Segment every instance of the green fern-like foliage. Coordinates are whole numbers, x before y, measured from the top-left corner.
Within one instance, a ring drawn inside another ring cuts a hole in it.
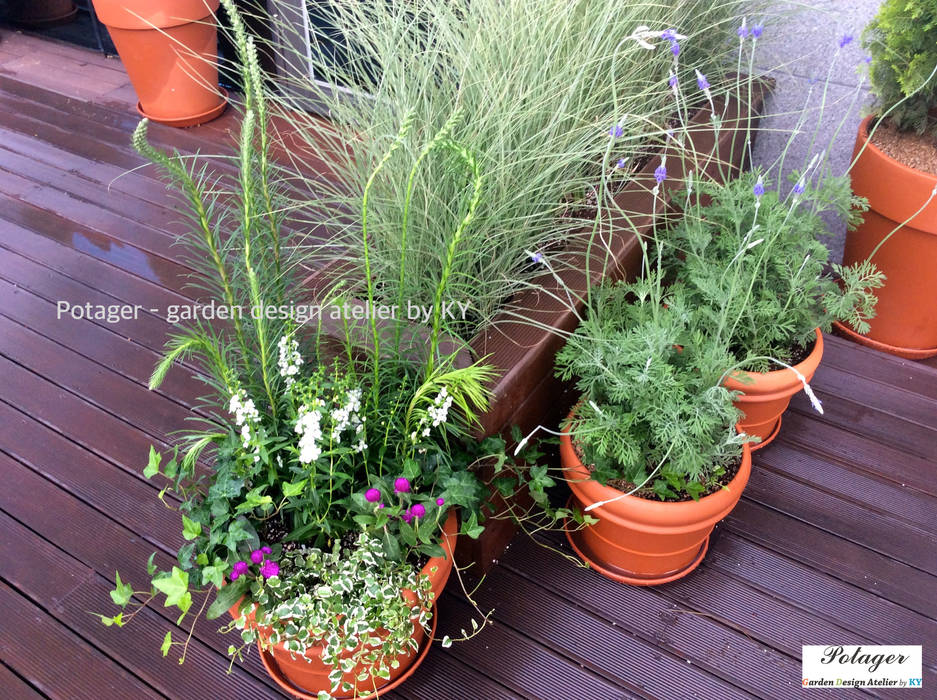
[[[592,478],[602,483],[613,481],[644,487],[661,499],[695,498],[712,489],[727,467],[741,454],[741,439],[733,429],[739,415],[732,404],[733,394],[720,385],[722,374],[733,363],[725,348],[713,343],[698,324],[700,317],[688,303],[682,287],[678,284],[662,291],[659,275],[655,272],[642,280],[595,290],[587,317],[557,357],[558,375],[567,380],[574,378],[583,398],[570,431],[583,453],[584,463],[593,466]]]
[[[871,57],[869,69],[870,79],[880,113],[888,112],[888,116],[900,130],[922,133],[929,131],[937,138],[937,120],[928,114],[937,104],[937,80],[931,75],[937,65],[937,5],[931,0],[886,0],[863,34],[863,43]]]
[[[853,225],[865,207],[865,201],[852,197],[848,177],[830,177],[815,186],[798,179],[797,190],[784,198],[755,172],[742,174],[724,185],[710,181],[698,183],[698,191],[709,203],[689,207],[664,238],[664,257],[669,276],[685,284],[687,297],[706,330],[717,344],[725,344],[744,368],[755,371],[778,369],[778,364],[769,358],[788,363],[813,343],[815,327],[828,332],[834,320],[846,321],[861,333],[868,328],[866,320],[874,315],[875,297],[872,290],[882,285],[884,277],[869,263],[847,269],[834,265],[839,281],[827,269],[829,251],[816,237],[827,229],[819,213],[833,212]]]

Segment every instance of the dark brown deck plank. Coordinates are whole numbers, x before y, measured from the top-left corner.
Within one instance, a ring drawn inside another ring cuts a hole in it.
[[[826,334],[823,339],[826,350],[822,363],[822,367],[834,367],[862,378],[937,400],[937,369],[926,364],[889,355],[866,348],[830,334]]]
[[[31,685],[18,676],[0,661],[0,688],[3,688],[4,696],[10,700],[41,700],[46,697]]]
[[[118,700],[163,697],[111,660],[101,654],[68,628],[56,621],[4,583],[0,582],[0,607],[3,611],[3,623],[8,631],[1,640],[4,662],[19,674],[29,678],[31,682],[50,698],[65,700]],[[11,644],[15,636],[16,644]]]

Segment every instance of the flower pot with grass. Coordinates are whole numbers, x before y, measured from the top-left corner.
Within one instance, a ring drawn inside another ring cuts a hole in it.
[[[439,314],[427,329],[422,354],[414,354],[392,327],[379,327],[373,313],[363,327],[346,318],[347,335],[326,336],[319,313],[350,308],[348,290],[331,290],[322,305],[296,305],[304,297],[278,204],[283,183],[273,175],[266,137],[268,106],[257,77],[257,57],[229,0],[222,0],[231,14],[245,94],[245,113],[232,166],[239,171],[229,192],[211,169],[193,171],[179,158],[156,150],[147,140],[147,120],[142,121],[132,140],[139,153],[161,167],[185,197],[194,227],[183,240],[199,293],[228,308],[230,323],[217,328],[196,318],[178,326],[150,380],[155,389],[178,361],[189,361],[207,391],[196,427],[181,431],[176,449],[165,455],[152,449],[144,474],[177,499],[183,545],[174,562],[151,558],[147,568],[153,590],[136,591],[118,577],[111,598],[122,610],[102,622],[123,627],[139,608],[158,596],[192,622],[187,639],[165,638],[162,651],[179,650],[183,661],[195,621],[189,615],[197,598],[210,620],[235,609],[229,628],[241,627],[243,644],[228,648],[234,659],[250,652],[256,640],[272,677],[287,690],[321,698],[368,692],[399,682],[429,648],[435,616],[434,601],[452,570],[455,531],[476,539],[481,533],[486,491],[471,469],[480,460],[506,460],[500,439],[479,442],[468,437],[489,400],[490,367],[479,363],[459,364],[440,344],[448,329]],[[470,191],[478,187],[481,177],[469,152],[447,141]],[[376,280],[366,277],[363,292],[372,301]],[[446,295],[446,274],[438,279],[437,295]],[[388,158],[399,148],[399,136],[390,146]],[[363,225],[361,246],[371,244]],[[448,251],[453,256],[459,235]]]
[[[733,405],[734,394],[720,382],[730,355],[704,334],[679,285],[661,291],[658,271],[643,280],[595,290],[588,316],[557,357],[557,370],[564,379],[573,379],[583,396],[563,428],[560,444],[563,475],[572,492],[570,508],[593,519],[574,528],[570,519],[567,534],[575,551],[597,571],[614,580],[635,585],[657,585],[686,576],[702,562],[713,526],[735,507],[748,480],[751,462],[746,437],[734,427],[739,413]]]
[[[219,0],[101,0],[94,0],[94,7],[98,17],[108,30],[139,99],[138,108],[141,114],[155,121],[178,127],[192,126],[210,121],[220,115],[226,106],[225,93],[218,85],[217,44],[217,22],[215,14],[219,6]]]
[[[937,74],[937,7],[929,0],[885,0],[862,38],[870,56],[869,75],[876,102],[875,113],[860,123],[852,168],[853,188],[870,203],[860,225],[846,237],[844,264],[872,260],[887,277],[886,285],[877,291],[877,314],[864,329],[845,322],[836,325],[843,335],[865,345],[909,359],[920,359],[937,355]]]
[[[739,394],[735,404],[743,412],[739,429],[761,440],[751,448],[760,449],[776,438],[781,426],[781,417],[795,394],[804,389],[819,412],[823,409],[809,385],[824,353],[822,330],[829,331],[834,321],[846,320],[863,329],[874,314],[875,300],[873,290],[881,286],[882,276],[868,261],[849,266],[832,265],[827,272],[828,251],[818,237],[826,228],[819,214],[828,209],[855,221],[855,207],[863,204],[852,196],[847,177],[816,177],[820,165],[817,158],[795,174],[793,188],[785,194],[779,193],[766,176],[758,172],[745,173],[723,184],[710,181],[695,183],[697,197],[685,196],[685,214],[661,238],[669,276],[684,286],[688,298],[716,343],[726,344],[734,359],[725,369],[724,386]]]

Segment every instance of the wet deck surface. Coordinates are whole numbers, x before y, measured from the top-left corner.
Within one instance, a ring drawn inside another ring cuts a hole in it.
[[[228,674],[227,640],[208,622],[199,623],[184,666],[159,656],[158,647],[175,616],[157,606],[124,630],[103,627],[87,611],[107,612],[115,569],[141,587],[150,552],[166,567],[182,542],[176,514],[157,501],[157,486],[141,476],[149,444],[165,446],[195,404],[199,391],[183,370],[174,370],[158,393],[145,385],[170,327],[162,310],[187,300],[174,240],[180,220],[163,185],[148,168],[113,180],[141,163],[128,144],[137,120],[116,60],[0,31],[0,579],[0,684],[4,698],[272,698],[280,695],[255,656]],[[522,536],[515,539],[476,594],[482,609],[495,608],[494,623],[473,640],[446,650],[437,645],[395,698],[790,698],[799,692],[801,644],[924,644],[925,689],[937,682],[937,367],[903,361],[831,337],[813,386],[827,411],[820,417],[801,395],[794,400],[777,443],[756,453],[751,481],[739,506],[717,529],[703,565],[683,581],[651,589],[627,587],[611,582]],[[118,324],[55,319],[58,300],[98,304],[139,304],[157,310]],[[188,151],[225,142],[235,117],[230,114],[208,127],[184,131],[153,126],[154,140]],[[470,609],[453,582],[440,603],[440,636],[468,625]],[[540,542],[569,551],[560,537]]]

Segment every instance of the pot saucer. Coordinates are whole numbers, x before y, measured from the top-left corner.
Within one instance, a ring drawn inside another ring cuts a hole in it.
[[[137,103],[137,111],[143,116],[151,121],[178,128],[196,126],[210,121],[221,115],[227,107],[228,93],[224,88],[218,87],[221,98],[221,102],[216,106],[202,113],[188,116],[171,119],[156,118],[148,114],[144,111],[140,102]]]
[[[358,700],[371,700],[399,686],[415,672],[427,655],[434,639],[437,627],[437,606],[434,601],[433,606],[432,624],[430,633],[425,639],[417,656],[407,670],[394,681],[383,686],[371,694],[363,696],[351,696],[339,695],[335,697],[339,700],[354,698]],[[317,700],[319,695],[313,695],[291,683],[282,673],[277,662],[273,656],[260,648],[258,642],[258,648],[261,660],[268,673],[282,690],[292,696],[301,700]]]
[[[893,355],[906,359],[915,360],[919,360],[937,356],[937,348],[922,349],[906,348],[894,346],[875,340],[857,333],[843,323],[837,321],[832,324],[838,334],[858,344]]]
[[[750,451],[754,452],[769,445],[778,435],[781,429],[782,417],[778,417],[777,421],[774,429],[768,437],[758,443],[749,443]]]
[[[684,568],[660,577],[639,577],[630,572],[606,565],[596,563],[592,556],[588,555],[585,549],[575,542],[571,531],[566,528],[566,524],[564,520],[564,531],[571,546],[578,556],[597,572],[606,577],[617,582],[639,586],[651,586],[665,584],[681,578],[687,575],[700,565],[708,550],[709,535],[704,541],[697,556]],[[572,507],[572,497],[566,506]]]

